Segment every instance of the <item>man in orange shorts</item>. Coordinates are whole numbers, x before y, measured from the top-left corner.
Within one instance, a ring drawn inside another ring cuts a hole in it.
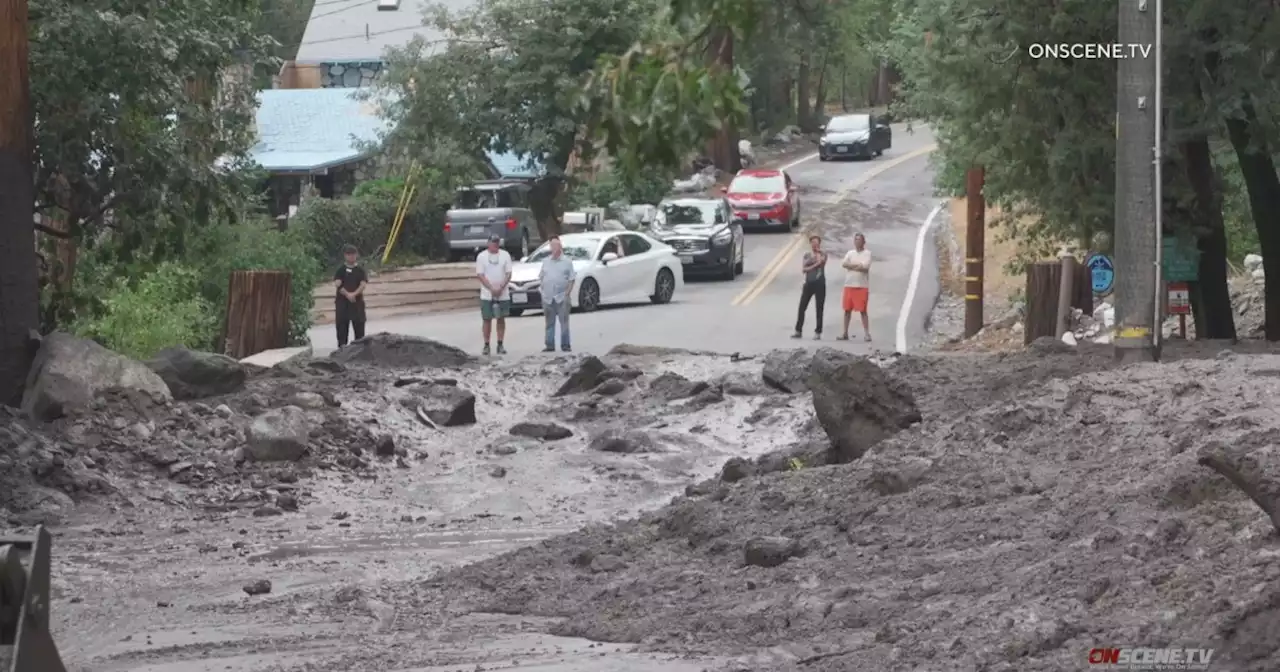
[[[854,249],[849,251],[842,260],[842,267],[846,269],[846,278],[843,290],[842,302],[844,313],[842,335],[836,340],[848,340],[851,317],[854,312],[859,313],[864,333],[864,341],[871,342],[867,309],[869,294],[869,273],[872,261],[871,253],[866,248],[866,242],[863,234],[857,233],[854,239]]]

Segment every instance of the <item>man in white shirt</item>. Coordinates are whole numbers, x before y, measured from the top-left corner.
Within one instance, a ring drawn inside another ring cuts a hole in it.
[[[864,341],[871,342],[867,309],[869,294],[869,275],[872,259],[871,253],[867,249],[864,235],[859,233],[854,236],[854,249],[849,251],[842,260],[842,267],[847,270],[842,299],[844,314],[842,335],[836,340],[848,340],[851,317],[854,312],[859,313],[864,333]]]
[[[509,284],[512,276],[513,264],[510,254],[501,248],[502,238],[496,234],[489,237],[487,250],[481,252],[476,258],[476,275],[481,286],[480,295],[481,314],[483,322],[482,331],[484,343],[482,355],[490,355],[491,323],[496,319],[497,323],[497,354],[507,354],[504,347],[505,319],[510,313],[511,301]]]

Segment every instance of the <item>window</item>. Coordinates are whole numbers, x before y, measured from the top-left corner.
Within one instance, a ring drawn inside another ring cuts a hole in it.
[[[641,237],[634,235],[625,235],[620,237],[623,239],[627,256],[630,256],[644,253],[650,250],[650,244]]]
[[[858,132],[867,130],[871,127],[872,119],[869,115],[847,115],[835,117],[831,120],[826,129],[828,133],[845,133]]]
[[[693,224],[712,224],[720,214],[720,205],[713,202],[709,203],[677,203],[663,204],[662,210],[666,223],[671,226]]]
[[[580,245],[563,244],[562,249],[562,254],[566,257],[572,260],[589,260],[591,256],[590,248]],[[551,255],[550,243],[541,246],[534,252],[530,256],[527,261],[533,263],[541,262]]]
[[[781,174],[767,176],[753,175],[740,175],[734,178],[727,190],[732,193],[744,193],[757,194],[763,193],[772,194],[786,192],[786,182]]]

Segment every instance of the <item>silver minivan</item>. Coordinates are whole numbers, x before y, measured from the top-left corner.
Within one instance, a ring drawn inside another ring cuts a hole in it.
[[[472,260],[487,246],[489,237],[495,234],[502,237],[504,248],[517,260],[527,256],[541,244],[537,223],[529,204],[529,194],[533,185],[516,180],[485,180],[457,190],[454,205],[447,213],[444,228],[445,238],[448,243],[451,261]]]

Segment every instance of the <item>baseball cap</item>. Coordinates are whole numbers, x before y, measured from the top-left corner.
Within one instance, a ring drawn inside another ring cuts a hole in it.
[[[488,242],[493,243],[498,243],[502,242],[502,237],[496,234],[493,234],[488,237]]]

